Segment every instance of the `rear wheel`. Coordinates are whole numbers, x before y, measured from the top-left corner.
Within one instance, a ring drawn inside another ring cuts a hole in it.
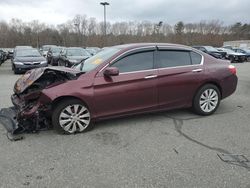
[[[207,84],[200,88],[198,92],[196,94],[193,101],[193,108],[196,113],[202,115],[209,115],[215,112],[217,109],[220,103],[221,95],[219,90],[215,85],[211,84]]]
[[[52,117],[52,122],[55,130],[60,133],[71,134],[83,132],[88,130],[92,127],[91,120],[91,115],[89,110],[87,106],[81,101],[77,99],[68,99],[70,100],[63,101],[56,106],[53,112]]]

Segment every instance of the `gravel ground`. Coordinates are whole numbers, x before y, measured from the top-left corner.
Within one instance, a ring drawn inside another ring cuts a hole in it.
[[[236,64],[238,71],[239,83],[236,93],[224,100],[218,110],[214,115],[207,117],[198,116],[187,110],[178,110],[130,117],[99,122],[92,131],[86,133],[74,135],[58,135],[53,130],[40,132],[39,134],[26,134],[24,140],[12,142],[6,138],[6,131],[0,125],[0,187],[61,187],[99,187],[103,188],[132,187],[205,187],[237,187],[250,188],[250,162],[242,162],[237,156],[228,158],[233,162],[223,162],[216,154],[242,154],[250,159],[250,73],[250,63]],[[14,82],[21,75],[14,75],[11,69],[10,62],[6,62],[0,68],[0,107],[6,107],[11,106],[10,96],[12,92]]]

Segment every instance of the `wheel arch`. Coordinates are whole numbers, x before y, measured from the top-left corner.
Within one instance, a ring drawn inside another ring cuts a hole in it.
[[[197,89],[194,94],[192,101],[193,104],[194,100],[194,99],[198,91],[204,86],[210,84],[214,85],[219,89],[221,98],[222,98],[223,94],[222,96],[223,92],[222,94],[222,88],[218,82],[214,81],[209,81],[202,83]]]
[[[54,109],[58,104],[64,100],[76,99],[84,103],[84,105],[86,105],[90,112],[91,110],[89,106],[86,101],[85,101],[78,97],[72,96],[61,96],[57,98],[52,101],[52,110],[54,110]]]

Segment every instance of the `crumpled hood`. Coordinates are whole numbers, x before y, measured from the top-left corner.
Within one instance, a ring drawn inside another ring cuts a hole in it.
[[[39,57],[16,57],[14,61],[17,62],[25,62],[23,63],[27,62],[31,63],[45,61],[47,60],[43,57],[41,56]]]
[[[74,69],[63,67],[45,67],[43,68],[38,68],[27,71],[26,73],[17,80],[14,86],[14,91],[16,94],[20,94],[21,93],[30,86],[44,74],[44,72],[48,71],[49,70],[53,70],[56,72],[60,72],[71,73],[69,74],[75,75],[81,73],[80,71]]]

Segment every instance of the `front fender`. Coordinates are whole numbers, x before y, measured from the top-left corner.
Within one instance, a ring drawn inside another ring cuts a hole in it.
[[[41,104],[50,105],[60,98],[72,97],[77,98],[84,102],[88,106],[93,106],[92,102],[93,100],[92,99],[94,94],[92,85],[88,84],[83,84],[83,80],[79,79],[79,80],[68,81],[68,82],[42,90],[39,100],[39,101]]]

